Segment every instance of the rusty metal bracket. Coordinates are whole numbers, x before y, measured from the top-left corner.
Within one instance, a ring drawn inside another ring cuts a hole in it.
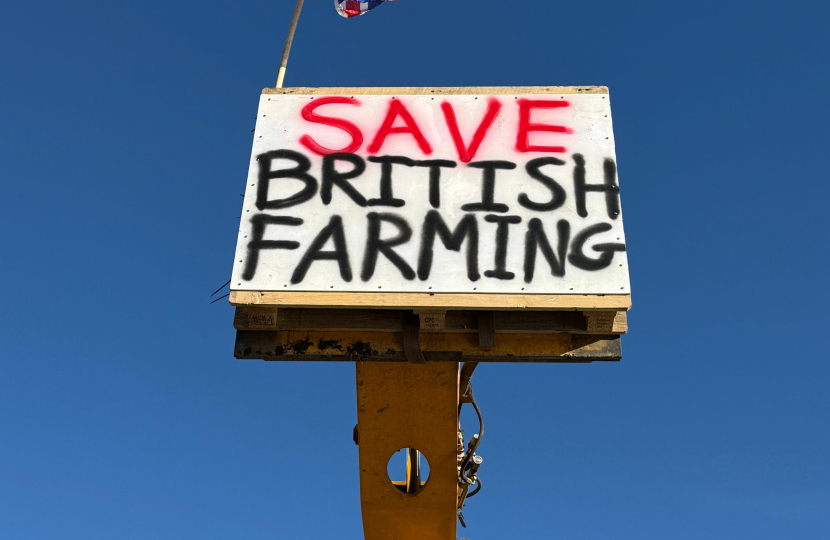
[[[412,364],[427,364],[420,346],[419,338],[420,324],[418,314],[405,317],[403,325],[403,347],[405,356],[408,362]]]

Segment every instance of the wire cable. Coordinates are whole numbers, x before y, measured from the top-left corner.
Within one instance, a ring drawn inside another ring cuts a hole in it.
[[[484,429],[484,424],[482,415],[473,395],[471,385],[469,385],[469,399],[478,417],[480,426],[478,434],[473,436],[464,459],[462,462],[460,470],[462,480],[469,485],[473,485],[475,482],[471,481],[466,475],[469,463],[479,446],[483,437]]]
[[[473,491],[467,494],[466,498],[468,499],[472,497],[476,494],[481,490],[482,484],[481,479],[477,476],[476,475],[476,480],[477,486]]]

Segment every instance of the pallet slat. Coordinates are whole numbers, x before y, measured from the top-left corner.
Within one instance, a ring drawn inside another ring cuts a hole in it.
[[[238,330],[325,330],[393,332],[402,332],[404,318],[408,312],[404,310],[277,308],[267,307],[237,307],[233,327]],[[496,311],[495,316],[495,330],[497,334],[508,333],[544,334],[548,333],[597,334],[623,334],[627,332],[627,317],[625,312],[616,312],[610,327],[602,327],[602,331],[596,331],[589,327],[590,311],[588,316],[579,311],[545,311],[541,312],[511,311]],[[478,333],[478,312],[471,310],[450,310],[443,314],[443,325],[430,328],[421,327],[421,332]]]

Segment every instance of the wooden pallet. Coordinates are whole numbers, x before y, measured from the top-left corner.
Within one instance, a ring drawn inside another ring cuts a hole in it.
[[[621,358],[620,335],[627,332],[626,311],[598,310],[574,311],[521,311],[410,309],[301,308],[251,305],[237,307],[234,322],[236,333],[235,358],[294,361],[313,360],[338,361],[417,361],[548,362],[569,362],[616,361]]]

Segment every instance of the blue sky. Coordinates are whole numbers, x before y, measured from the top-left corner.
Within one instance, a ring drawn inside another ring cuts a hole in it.
[[[527,538],[600,539],[827,539],[830,535],[830,365],[827,361],[829,244],[827,238],[828,176],[828,7],[818,3],[753,1],[679,3],[644,1],[583,3],[401,0],[348,22],[336,15],[330,1],[307,0],[290,60],[286,86],[608,85],[611,92],[634,305],[620,363],[581,365],[485,365],[475,374],[476,394],[486,417],[484,489],[466,510],[471,540]],[[356,418],[353,365],[285,364],[233,360],[232,308],[207,297],[229,277],[260,89],[273,84],[293,2],[58,2],[37,0],[0,7],[0,209],[4,308],[0,315],[0,539],[361,538],[356,448],[350,438]]]

